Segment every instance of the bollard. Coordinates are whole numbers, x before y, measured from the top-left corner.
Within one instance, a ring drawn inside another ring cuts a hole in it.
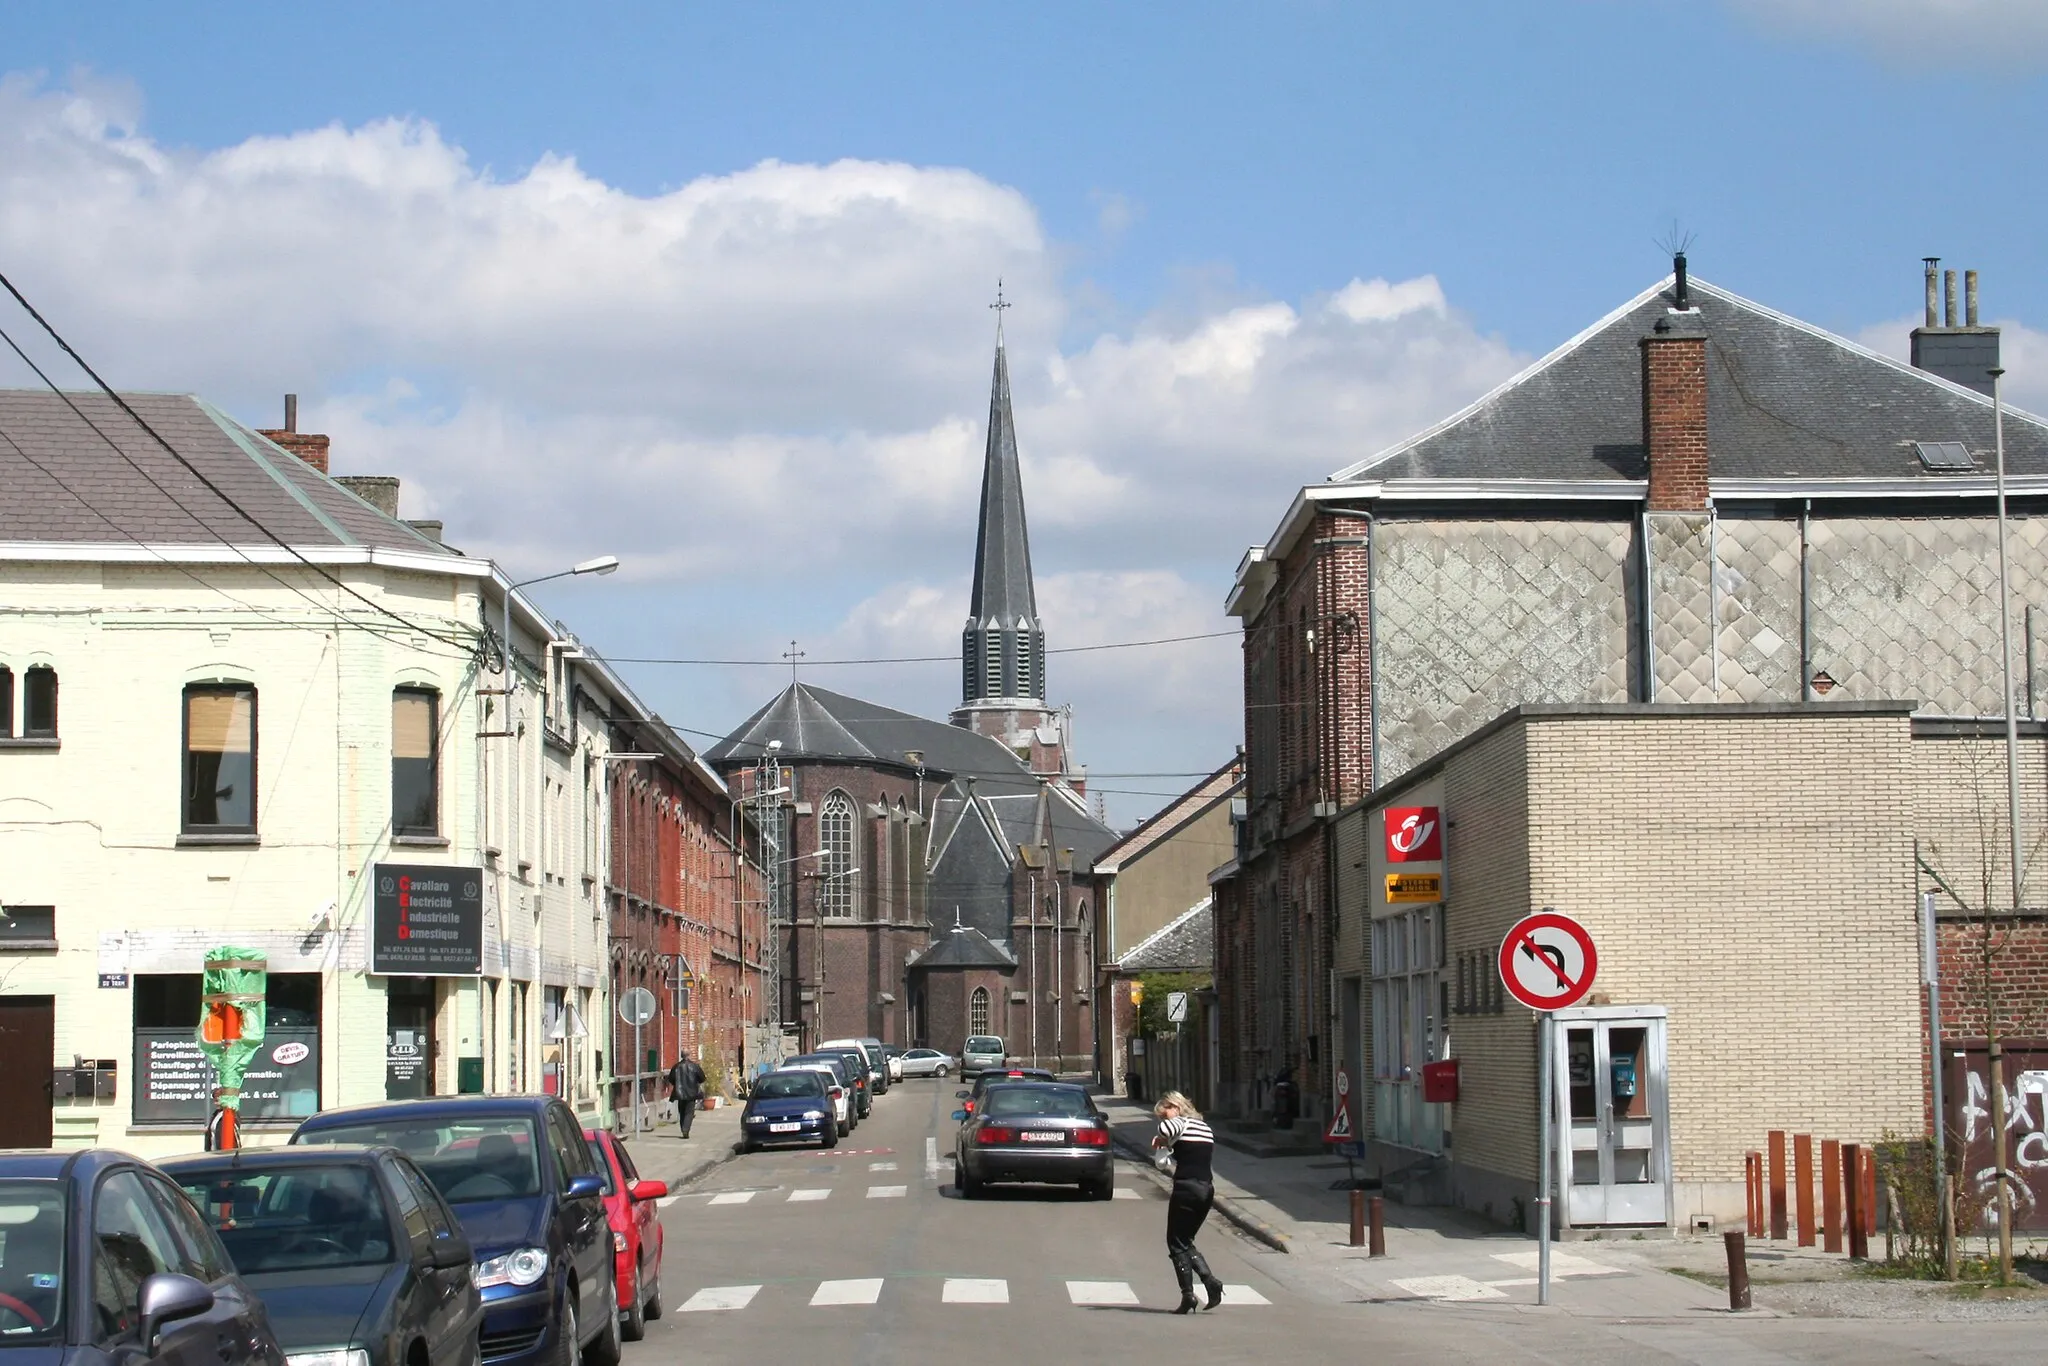
[[[1374,1194],[1369,1200],[1369,1257],[1382,1257],[1386,1256],[1383,1220],[1383,1197]]]
[[[1749,1310],[1752,1306],[1750,1283],[1746,1263],[1745,1233],[1729,1230],[1724,1235],[1728,1268],[1728,1285],[1730,1309],[1734,1311]]]
[[[1354,1247],[1364,1246],[1366,1242],[1366,1229],[1365,1194],[1362,1189],[1354,1188],[1350,1193],[1349,1201],[1350,1227],[1349,1246]]]

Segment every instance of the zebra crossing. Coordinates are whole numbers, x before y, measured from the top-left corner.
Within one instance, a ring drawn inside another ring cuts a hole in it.
[[[1007,1305],[1013,1302],[1010,1283],[1006,1279],[922,1276],[895,1278],[880,1277],[818,1280],[805,1302],[812,1308],[871,1307],[881,1304],[886,1291],[895,1297],[929,1301],[934,1280],[940,1280],[938,1299],[941,1304],[970,1306]],[[1130,1308],[1142,1304],[1135,1290],[1124,1281],[1070,1280],[1059,1283],[1069,1305],[1081,1308]],[[771,1283],[701,1287],[676,1307],[680,1313],[714,1313],[747,1310]],[[1271,1306],[1271,1301],[1251,1285],[1225,1283],[1220,1309]],[[1045,1298],[1042,1288],[1035,1284],[1024,1288],[1026,1301]],[[789,1282],[776,1285],[802,1294],[802,1284]]]

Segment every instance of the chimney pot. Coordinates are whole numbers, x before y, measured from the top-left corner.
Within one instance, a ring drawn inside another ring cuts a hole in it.
[[[1957,289],[1957,272],[1953,269],[1944,271],[1945,327],[1953,328],[1958,325]]]
[[[1923,257],[1925,268],[1925,326],[1930,329],[1939,325],[1938,300],[1938,269],[1940,257]]]
[[[1676,308],[1682,311],[1690,308],[1687,259],[1684,251],[1676,251],[1674,255],[1674,270],[1675,284],[1674,295]]]
[[[1965,283],[1966,325],[1973,328],[1979,326],[1979,303],[1978,272],[1973,269],[1965,270]]]
[[[295,393],[287,393],[284,398],[284,416],[283,431],[290,433],[297,433],[298,397]]]

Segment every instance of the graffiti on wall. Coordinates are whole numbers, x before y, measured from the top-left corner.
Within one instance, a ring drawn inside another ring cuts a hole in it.
[[[2048,1232],[2048,1048],[2008,1046],[2003,1058],[2006,1087],[2004,1123],[2016,1232]],[[1964,1177],[1988,1201],[1996,1188],[1995,1134],[1988,1056],[1982,1044],[1974,1044],[1950,1053],[1947,1081],[1951,1136],[1961,1147]]]

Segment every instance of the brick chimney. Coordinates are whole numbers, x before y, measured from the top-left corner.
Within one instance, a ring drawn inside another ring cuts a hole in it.
[[[1648,464],[1648,511],[1700,514],[1709,507],[1706,337],[1696,310],[1671,309],[1657,319],[1651,334],[1641,339],[1642,375],[1642,433]],[[1684,280],[1682,261],[1679,278]]]
[[[324,434],[300,433],[297,429],[297,394],[286,394],[285,399],[285,419],[282,429],[259,429],[259,433],[323,474],[329,473],[329,437]]]

